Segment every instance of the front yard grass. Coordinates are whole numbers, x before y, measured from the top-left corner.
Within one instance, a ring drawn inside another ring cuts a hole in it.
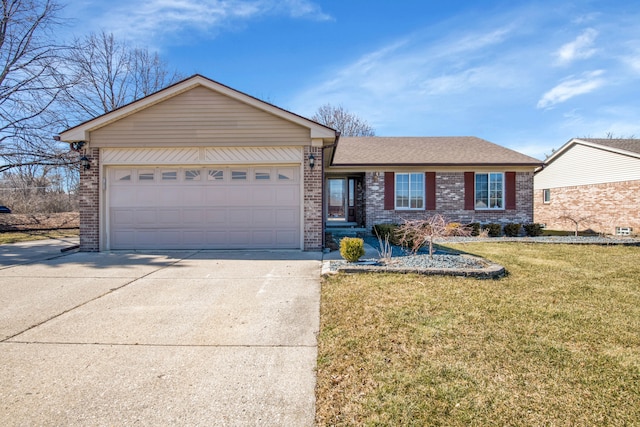
[[[487,258],[505,266],[509,273],[507,277],[494,281],[447,277],[381,274],[335,275],[323,281],[319,343],[316,421],[318,425],[440,425],[444,426],[493,425],[640,425],[640,247],[585,246],[509,243],[474,243],[447,246]]]

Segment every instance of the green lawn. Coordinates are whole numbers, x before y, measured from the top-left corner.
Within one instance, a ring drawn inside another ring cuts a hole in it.
[[[405,275],[336,275],[323,281],[318,364],[317,425],[439,425],[446,426],[523,425],[591,426],[600,425],[640,425],[640,248],[506,243],[475,243],[450,247],[485,257],[504,265],[510,274],[497,281]]]

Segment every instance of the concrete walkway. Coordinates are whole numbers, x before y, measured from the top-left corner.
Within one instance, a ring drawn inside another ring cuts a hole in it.
[[[72,253],[54,258],[1,269],[0,279],[0,422],[4,425],[281,425],[310,426],[314,424],[316,356],[320,293],[320,254],[282,251],[239,252],[195,251],[154,253]]]

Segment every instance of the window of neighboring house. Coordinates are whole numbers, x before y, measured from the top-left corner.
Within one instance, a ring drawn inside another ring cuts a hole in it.
[[[551,193],[550,194],[550,189],[544,189],[543,192],[543,202],[546,203],[550,203]]]
[[[395,208],[399,210],[424,210],[425,185],[424,178],[424,173],[395,173]]]
[[[504,173],[475,173],[475,209],[482,210],[500,210],[504,209]]]

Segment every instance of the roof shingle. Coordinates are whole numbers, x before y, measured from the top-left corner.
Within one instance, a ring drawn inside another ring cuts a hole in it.
[[[640,139],[621,139],[599,138],[578,138],[579,140],[592,143],[621,150],[628,151],[633,153],[640,154]]]
[[[334,155],[332,165],[337,166],[394,165],[431,165],[435,166],[478,165],[492,166],[501,165],[524,166],[539,166],[543,163],[536,159],[477,137],[341,137],[338,143]]]

